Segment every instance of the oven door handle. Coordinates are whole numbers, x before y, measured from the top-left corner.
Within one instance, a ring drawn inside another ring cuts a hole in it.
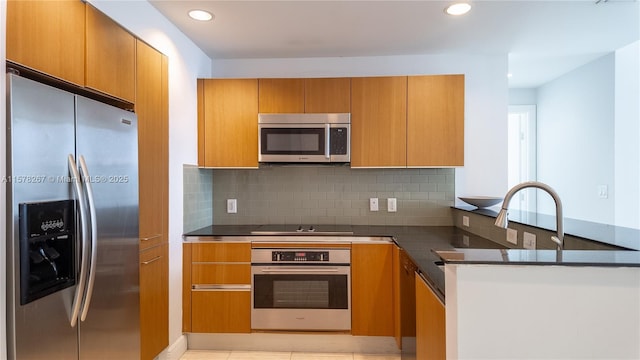
[[[323,269],[313,268],[309,269],[299,268],[267,268],[259,270],[262,272],[267,273],[335,273],[341,270],[338,268],[329,268]]]

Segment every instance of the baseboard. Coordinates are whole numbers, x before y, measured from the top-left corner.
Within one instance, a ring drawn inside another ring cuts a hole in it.
[[[228,334],[218,334],[188,333],[188,350],[221,350],[232,351],[236,350],[253,351],[298,352],[325,352],[383,354],[399,354],[400,352],[393,337],[366,336],[354,336],[346,334],[322,334],[274,333]]]
[[[187,336],[183,334],[172,344],[169,346],[161,353],[154,359],[159,360],[180,360],[183,354],[187,351],[188,347],[188,341]]]

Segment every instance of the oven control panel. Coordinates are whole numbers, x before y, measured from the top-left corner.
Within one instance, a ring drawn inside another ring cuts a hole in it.
[[[317,262],[330,261],[329,256],[329,251],[302,251],[297,250],[293,251],[272,251],[272,262],[297,262],[312,261]]]

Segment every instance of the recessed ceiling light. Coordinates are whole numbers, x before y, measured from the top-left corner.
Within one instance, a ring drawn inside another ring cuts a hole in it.
[[[445,12],[450,15],[454,15],[456,16],[465,14],[471,9],[471,5],[467,3],[456,3],[449,6],[445,9]]]
[[[210,13],[206,11],[202,10],[192,10],[187,14],[193,19],[201,21],[208,21],[212,19],[213,15]]]

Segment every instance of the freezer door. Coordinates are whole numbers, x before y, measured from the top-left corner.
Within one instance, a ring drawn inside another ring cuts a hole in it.
[[[19,219],[19,203],[71,199],[68,175],[67,156],[75,152],[74,130],[74,95],[12,74],[7,75],[8,102],[7,111],[8,130],[7,135],[7,172],[9,177],[6,182],[8,199],[7,240],[7,328],[9,359],[77,359],[77,329],[71,327],[69,320],[75,285],[20,306]]]
[[[92,294],[91,298],[87,298],[88,308],[84,308],[84,320],[80,320],[80,359],[138,359],[140,355],[139,324],[138,213],[137,120],[135,114],[78,96],[76,102],[77,160],[84,158],[86,165],[85,179],[92,188],[95,216],[92,222],[97,225],[96,258],[92,261],[96,269],[90,277],[88,292]]]

